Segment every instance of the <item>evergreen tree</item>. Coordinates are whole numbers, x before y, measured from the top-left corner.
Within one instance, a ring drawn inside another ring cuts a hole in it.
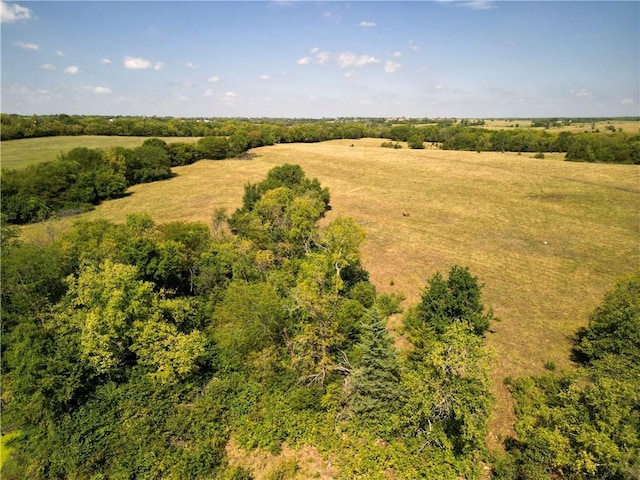
[[[353,413],[367,420],[372,420],[381,425],[389,414],[397,412],[403,403],[404,393],[402,388],[400,366],[396,355],[396,351],[387,332],[385,324],[377,311],[373,310],[370,314],[371,323],[363,326],[363,331],[361,345],[363,353],[361,366],[352,373],[350,380],[350,391],[348,395],[348,406]]]

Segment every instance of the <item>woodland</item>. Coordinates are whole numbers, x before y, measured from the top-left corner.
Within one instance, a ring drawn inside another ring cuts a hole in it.
[[[486,335],[496,319],[482,296],[482,281],[462,264],[429,277],[417,304],[402,308],[402,295],[378,293],[361,261],[360,248],[367,233],[354,219],[340,216],[329,221],[324,217],[331,208],[331,192],[293,163],[274,167],[261,182],[245,184],[241,207],[229,215],[217,210],[212,224],[177,222],[158,224],[146,213],[130,214],[122,225],[104,220],[81,220],[53,242],[22,242],[17,224],[40,221],[53,214],[70,215],[108,199],[124,195],[129,185],[171,178],[171,166],[241,155],[255,146],[279,142],[377,136],[397,142],[418,138],[457,148],[489,138],[491,148],[519,148],[529,152],[551,151],[568,138],[567,157],[584,135],[514,130],[503,136],[450,122],[432,125],[387,125],[383,120],[348,122],[222,121],[94,119],[60,116],[31,119],[6,130],[3,114],[3,138],[42,124],[68,127],[64,134],[87,134],[88,126],[114,128],[126,120],[148,126],[152,135],[185,135],[185,127],[201,138],[195,144],[169,143],[153,137],[134,149],[93,150],[80,147],[63,154],[56,161],[2,173],[2,432],[10,452],[2,467],[2,478],[104,479],[108,478],[251,479],[258,473],[233,461],[231,448],[280,454],[285,447],[312,446],[335,478],[380,478],[613,479],[640,478],[640,272],[620,279],[575,338],[573,371],[557,373],[551,364],[543,376],[506,379],[515,401],[515,435],[505,439],[501,451],[488,450],[486,438],[492,403]],[[584,133],[590,152],[630,148],[633,163],[640,144],[638,134]],[[278,464],[261,478],[321,478],[295,459]],[[405,344],[400,349],[386,327],[390,316],[400,316]],[[132,122],[126,134],[142,134]],[[44,128],[27,134],[46,134]]]

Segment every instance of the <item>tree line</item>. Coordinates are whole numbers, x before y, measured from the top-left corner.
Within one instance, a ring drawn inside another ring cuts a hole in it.
[[[0,134],[2,140],[61,135],[125,135],[159,137],[218,137],[220,142],[229,141],[229,149],[239,151],[277,143],[316,142],[336,139],[372,137],[407,142],[410,148],[423,148],[424,141],[439,144],[443,149],[477,151],[517,152],[522,153],[564,152],[567,160],[608,163],[640,164],[640,135],[616,131],[614,127],[604,133],[594,128],[590,133],[554,132],[548,129],[554,125],[568,124],[569,119],[534,119],[534,125],[545,126],[544,130],[525,128],[494,130],[482,128],[484,122],[465,119],[384,119],[380,118],[319,120],[309,119],[185,119],[169,117],[95,117],[60,115],[38,116],[24,116],[1,114],[2,130]]]

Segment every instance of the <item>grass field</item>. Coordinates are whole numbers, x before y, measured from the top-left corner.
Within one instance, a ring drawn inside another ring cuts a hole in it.
[[[532,121],[528,119],[517,119],[509,120],[499,119],[497,120],[485,120],[485,124],[482,128],[493,130],[509,129],[514,128],[525,128],[544,129],[544,127],[532,127]],[[614,120],[610,121],[601,121],[595,122],[595,127],[602,132],[608,132],[607,127],[610,126],[628,133],[640,134],[640,122],[632,120]],[[567,126],[549,128],[549,132],[557,133],[565,131],[573,133],[592,132],[592,123],[577,122]]]
[[[118,146],[132,148],[141,145],[147,137],[106,136],[60,136],[56,137],[46,137],[6,141],[0,142],[1,167],[8,169],[20,169],[28,165],[55,160],[60,153],[66,152],[78,146],[107,149]],[[195,142],[199,138],[191,137],[169,137],[163,139],[169,143],[181,141],[186,142]]]
[[[230,213],[241,204],[244,183],[260,181],[271,167],[287,162],[301,165],[309,177],[316,177],[330,189],[333,209],[327,217],[352,216],[368,231],[363,253],[364,263],[380,292],[403,292],[407,297],[406,305],[415,304],[428,278],[437,270],[446,273],[452,264],[466,265],[484,284],[484,299],[501,321],[493,325],[488,341],[495,354],[493,376],[497,401],[490,439],[494,446],[499,436],[508,433],[512,420],[510,398],[502,382],[505,377],[542,372],[545,361],[553,361],[559,369],[571,368],[569,357],[572,338],[577,328],[586,325],[589,312],[602,300],[602,295],[624,274],[640,267],[640,167],[566,162],[551,158],[540,159],[514,154],[380,148],[379,138],[306,144],[275,145],[254,150],[256,157],[250,160],[203,161],[174,170],[178,176],[166,181],[132,187],[130,196],[107,202],[81,218],[106,218],[120,223],[128,212],[147,211],[159,222],[177,220],[209,222],[214,211],[222,206]],[[74,220],[67,220],[23,228],[26,238],[55,236]],[[390,327],[398,333],[400,319],[394,319]]]

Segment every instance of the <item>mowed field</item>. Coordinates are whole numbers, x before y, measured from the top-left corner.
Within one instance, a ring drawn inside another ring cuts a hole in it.
[[[636,120],[615,119],[610,121],[597,121],[592,123],[584,122],[576,122],[569,125],[549,129],[550,133],[569,132],[573,133],[592,132],[592,125],[601,132],[608,133],[607,127],[612,126],[617,130],[621,130],[628,133],[636,134],[640,133],[640,122]],[[528,119],[515,119],[509,120],[500,119],[496,120],[485,120],[485,125],[480,127],[491,130],[498,130],[516,128],[531,128],[540,130],[544,130],[544,127],[532,127],[532,121]]]
[[[576,329],[587,324],[589,313],[601,302],[603,294],[623,275],[640,268],[640,166],[575,163],[508,153],[442,151],[437,149],[416,150],[380,148],[381,139],[361,139],[308,144],[274,145],[253,150],[255,157],[250,160],[205,161],[174,169],[176,176],[169,180],[132,187],[130,196],[107,202],[79,218],[105,218],[119,223],[131,212],[149,212],[158,223],[176,220],[210,222],[215,209],[224,208],[230,213],[241,204],[244,183],[261,181],[271,167],[285,163],[300,164],[309,177],[316,177],[330,189],[332,208],[327,219],[342,215],[355,218],[368,233],[362,253],[364,262],[378,291],[406,294],[405,308],[416,303],[429,277],[437,271],[446,273],[452,264],[466,265],[484,284],[484,300],[500,321],[493,324],[487,341],[495,353],[493,376],[497,401],[491,433],[492,444],[509,431],[512,418],[509,397],[503,384],[504,377],[541,373],[545,362],[554,362],[558,369],[571,368],[570,349]],[[24,238],[45,240],[62,232],[74,219],[24,227]],[[401,334],[399,317],[389,325],[396,334]]]

